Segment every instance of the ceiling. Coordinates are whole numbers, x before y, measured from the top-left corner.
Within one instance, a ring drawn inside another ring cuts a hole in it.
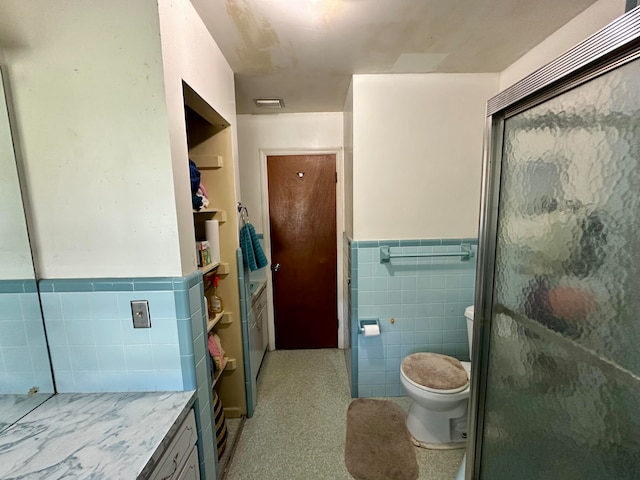
[[[500,72],[541,41],[597,0],[248,0],[191,0],[235,73],[237,113],[266,113],[254,106],[253,98],[278,97],[284,99],[285,108],[276,112],[290,113],[295,112],[342,111],[345,97],[352,74],[381,73],[459,73]]]

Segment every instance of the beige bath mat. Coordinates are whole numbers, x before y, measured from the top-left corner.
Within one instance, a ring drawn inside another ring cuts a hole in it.
[[[405,425],[406,414],[400,406],[390,401],[367,399],[356,399],[349,406],[347,416],[345,457],[346,466],[350,474],[358,480],[415,480],[418,476],[418,468],[414,448],[410,440],[410,435]]]

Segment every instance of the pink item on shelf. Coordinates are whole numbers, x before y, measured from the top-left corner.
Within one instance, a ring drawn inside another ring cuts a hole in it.
[[[208,195],[206,190],[203,184],[201,182],[199,185],[199,189],[201,192],[203,197],[208,199]]]
[[[213,359],[216,365],[217,370],[222,371],[226,364],[226,359],[224,355],[224,351],[221,345],[221,341],[217,334],[211,334],[211,332],[208,336],[208,346],[209,352]]]

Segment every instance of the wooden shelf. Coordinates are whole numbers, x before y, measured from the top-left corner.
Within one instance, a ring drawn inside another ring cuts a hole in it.
[[[217,373],[212,382],[212,388],[214,388],[222,375],[225,371],[232,371],[236,370],[237,366],[237,363],[235,358],[233,358],[225,357],[226,361],[225,366],[221,371]]]
[[[201,154],[190,154],[190,158],[196,165],[200,169],[217,169],[223,167],[223,155]]]
[[[224,370],[223,370],[219,372],[215,375],[215,376],[212,382],[212,389],[215,387],[218,381],[224,372]],[[225,368],[226,370],[226,367]]]
[[[230,325],[232,322],[233,324],[233,319],[232,312],[224,312],[222,319],[219,322],[220,325]]]
[[[230,272],[230,267],[229,263],[220,263],[214,262],[203,267],[199,267],[203,275],[208,273],[217,268],[216,274],[221,275],[228,275]]]
[[[217,220],[221,223],[227,222],[227,214],[225,210],[215,207],[208,207],[198,210],[194,210],[193,213],[197,215],[201,215],[205,216],[206,215],[215,216]]]
[[[199,267],[199,269],[202,273],[204,275],[208,273],[221,265],[219,262],[213,262],[203,267]]]
[[[208,320],[207,325],[207,330],[208,332],[212,330],[217,324],[224,325],[228,325],[232,323],[233,319],[231,315],[231,312],[227,312],[223,311],[215,316],[214,318]]]

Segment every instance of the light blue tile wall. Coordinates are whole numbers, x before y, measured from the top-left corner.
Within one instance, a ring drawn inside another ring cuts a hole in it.
[[[39,286],[55,377],[58,392],[153,391],[172,391],[197,390],[194,408],[198,432],[198,449],[202,478],[217,479],[217,458],[211,396],[211,376],[207,354],[202,274],[198,271],[186,277],[171,277],[132,279],[113,279],[41,280]],[[133,299],[149,301],[151,329],[133,329],[130,303]]]
[[[32,387],[37,387],[41,393],[52,393],[54,389],[38,295],[35,280],[12,280],[0,281],[0,394],[27,394]]]
[[[61,286],[54,281],[44,280],[45,288],[40,293],[58,392],[158,391],[184,390],[176,321],[176,311],[173,291],[63,291],[54,291]],[[152,325],[151,329],[133,329],[130,304],[131,300],[148,300]]]
[[[183,366],[185,389],[198,389],[194,408],[198,433],[198,456],[200,463],[201,477],[215,480],[218,476],[217,454],[213,413],[211,374],[208,357],[206,324],[207,320],[204,302],[204,290],[201,273],[197,272],[180,282],[174,282],[177,321],[179,341],[181,345],[181,362]]]
[[[352,268],[352,308],[353,319],[380,318],[381,336],[367,337],[355,334],[352,338],[352,349],[357,349],[357,378],[352,383],[352,391],[356,388],[358,397],[397,396],[405,394],[400,382],[400,364],[403,358],[412,353],[425,351],[445,354],[468,361],[469,357],[466,321],[464,314],[465,308],[473,303],[475,275],[475,257],[465,262],[456,257],[418,258],[399,258],[387,263],[380,263],[380,245],[391,245],[393,253],[428,253],[459,252],[462,243],[472,243],[474,251],[478,248],[476,239],[430,240],[370,241],[352,243],[352,262],[357,261],[357,268]],[[358,328],[355,320],[353,327]]]

